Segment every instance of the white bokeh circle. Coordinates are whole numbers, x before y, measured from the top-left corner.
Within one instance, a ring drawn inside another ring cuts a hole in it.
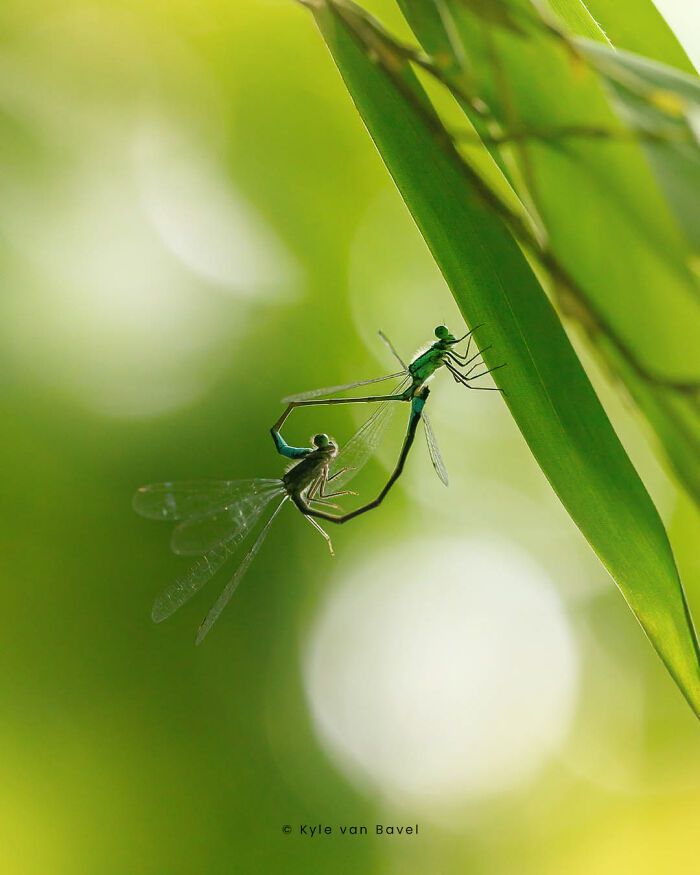
[[[329,593],[310,634],[304,665],[305,687],[317,734],[340,769],[355,783],[386,798],[431,810],[507,791],[523,784],[556,751],[567,733],[576,700],[578,664],[575,641],[562,603],[546,573],[523,551],[502,539],[427,538],[392,547],[345,572]]]

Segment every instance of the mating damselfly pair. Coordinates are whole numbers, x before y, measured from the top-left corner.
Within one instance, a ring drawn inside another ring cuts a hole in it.
[[[147,518],[177,522],[170,542],[174,553],[201,558],[156,599],[152,611],[153,621],[162,621],[190,599],[223,567],[271,506],[272,511],[199,628],[196,640],[200,644],[231,598],[285,503],[291,502],[326,541],[333,555],[332,540],[316,519],[342,524],[379,506],[401,474],[414,440],[419,420],[423,422],[429,453],[436,473],[446,486],[449,478],[425,409],[430,392],[428,383],[439,369],[446,368],[457,383],[470,389],[499,390],[493,386],[473,385],[474,381],[503,366],[485,368],[480,350],[470,353],[475,328],[458,339],[443,325],[435,329],[436,340],[419,352],[406,365],[384,333],[379,335],[401,365],[401,371],[379,377],[311,391],[286,397],[287,407],[270,431],[278,453],[294,462],[280,479],[166,482],[141,487],[134,496],[133,509]],[[295,408],[301,407],[365,403],[377,405],[375,411],[341,449],[325,432],[314,436],[310,447],[292,447],[282,437],[281,428]],[[379,494],[372,501],[345,513],[331,513],[341,508],[330,500],[354,493],[344,488],[367,463],[381,443],[398,402],[408,402],[410,410],[406,433],[396,466]],[[389,393],[356,397],[335,397],[344,392],[390,380],[398,381]],[[456,346],[467,339],[466,352],[458,353]]]

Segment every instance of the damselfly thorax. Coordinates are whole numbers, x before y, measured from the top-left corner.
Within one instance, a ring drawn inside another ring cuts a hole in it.
[[[331,442],[326,446],[318,448],[290,467],[282,478],[283,485],[290,497],[304,495],[322,478],[328,476],[329,467],[338,454],[338,448],[335,443]]]

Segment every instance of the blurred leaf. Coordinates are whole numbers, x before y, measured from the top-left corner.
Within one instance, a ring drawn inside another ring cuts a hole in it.
[[[586,37],[607,41],[607,38],[585,4],[579,0],[550,0],[549,4],[552,9],[571,31]]]
[[[486,322],[493,351],[486,356],[489,366],[507,362],[495,375],[511,411],[530,448],[555,491],[614,579],[696,714],[700,714],[700,682],[697,643],[671,549],[658,513],[614,432],[553,309],[517,243],[497,213],[492,192],[459,155],[403,54],[396,52],[379,27],[352,3],[336,1],[312,5],[314,16],[359,111],[469,325]]]
[[[670,205],[679,223],[696,253],[700,250],[700,209],[697,202],[700,189],[700,148],[697,137],[700,126],[700,80],[648,59],[622,51],[615,51],[603,45],[586,40],[578,40],[577,45],[587,58],[604,77],[611,88],[622,117],[631,129],[652,136],[642,137],[642,145]]]
[[[695,72],[693,65],[684,49],[662,15],[651,0],[586,0],[586,7],[604,33],[615,47],[647,56],[691,74]],[[583,36],[596,37],[574,27],[569,23],[573,31]],[[562,6],[569,4],[570,0],[563,0],[559,4],[559,12]]]
[[[516,14],[511,8],[508,0],[458,0],[463,4],[478,17],[484,20],[487,24],[508,29],[514,32],[522,34],[523,30],[517,19]]]
[[[642,380],[626,360],[613,345],[606,342],[605,338],[597,337],[595,341],[616,373],[621,377],[637,405],[643,412],[661,442],[668,457],[680,480],[684,483],[690,496],[700,496],[700,466],[698,462],[698,447],[700,443],[700,423],[695,399],[684,395],[670,396],[664,389]]]

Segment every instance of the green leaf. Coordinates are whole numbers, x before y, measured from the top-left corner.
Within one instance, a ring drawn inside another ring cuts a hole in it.
[[[651,0],[586,0],[585,6],[614,46],[649,57],[690,74],[696,71],[687,54],[659,11]],[[580,0],[558,0],[557,8],[561,15],[566,7],[582,5]],[[571,22],[567,22],[573,31],[582,36],[596,37],[572,26]]]
[[[505,28],[519,34],[523,33],[522,25],[518,21],[510,6],[508,0],[458,0],[462,3],[472,12],[489,25]]]
[[[696,130],[700,116],[700,78],[685,74],[665,65],[622,51],[615,51],[603,45],[586,40],[578,40],[577,45],[608,83],[623,119],[631,129],[646,135],[642,140],[643,148],[677,220],[695,253],[700,252],[700,211],[698,207],[698,194],[700,190],[700,150]]]
[[[564,22],[568,29],[577,34],[596,40],[607,41],[607,37],[598,23],[592,15],[586,5],[580,0],[550,0],[549,4],[558,17]]]
[[[374,141],[469,324],[488,322],[494,349],[486,355],[489,366],[507,362],[495,375],[509,408],[533,454],[560,499],[616,582],[695,713],[700,715],[700,678],[697,642],[670,546],[658,513],[613,430],[568,339],[557,316],[524,255],[499,216],[490,191],[457,152],[405,58],[393,51],[369,18],[353,4],[336,0],[312,4],[314,16],[352,97]]]
[[[695,398],[684,395],[670,397],[664,389],[642,380],[616,348],[599,338],[598,343],[603,345],[603,351],[606,358],[621,377],[638,406],[652,426],[680,480],[685,484],[690,495],[700,495],[700,468],[697,448],[700,444],[700,426]]]

